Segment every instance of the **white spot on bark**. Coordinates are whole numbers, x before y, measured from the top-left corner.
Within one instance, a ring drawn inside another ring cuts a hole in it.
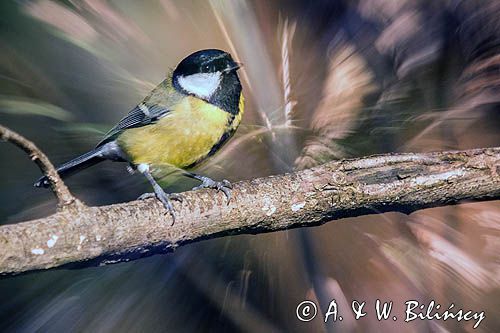
[[[84,235],[80,235],[79,238],[79,244],[82,244],[86,238]]]
[[[276,212],[276,208],[275,206],[271,206],[266,214],[268,216],[270,216]]]
[[[47,242],[47,246],[50,248],[52,248],[55,244],[57,241],[59,237],[56,235],[52,235],[50,239]]]
[[[304,207],[306,203],[304,202],[298,202],[300,203],[296,203],[291,206],[291,210],[294,212],[296,212],[300,210]]]
[[[44,254],[44,250],[41,248],[33,248],[31,251],[32,254],[38,255],[42,255]]]
[[[464,171],[460,169],[456,170],[454,170],[437,174],[424,176],[419,176],[417,177],[413,180],[415,184],[419,185],[428,186],[432,185],[441,181],[447,181],[452,179],[453,178],[462,176],[464,173]]]
[[[266,196],[263,200],[264,201],[264,205],[262,208],[263,211],[266,212],[266,215],[269,216],[273,215],[276,211],[277,209],[273,204],[271,198],[270,198]]]
[[[102,237],[101,235],[96,235],[95,237],[96,241],[101,241]]]

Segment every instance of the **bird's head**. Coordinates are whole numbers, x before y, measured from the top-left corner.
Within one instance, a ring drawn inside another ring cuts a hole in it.
[[[231,90],[233,85],[240,87],[240,83],[236,72],[242,65],[233,60],[230,54],[221,50],[213,49],[207,49],[195,52],[183,59],[174,70],[172,78],[174,87],[178,90],[184,93],[208,100],[219,90],[224,89]]]

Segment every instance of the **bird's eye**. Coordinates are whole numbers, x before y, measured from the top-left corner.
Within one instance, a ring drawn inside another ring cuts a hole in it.
[[[208,72],[210,70],[210,66],[208,65],[204,65],[202,69],[204,70],[202,71]]]

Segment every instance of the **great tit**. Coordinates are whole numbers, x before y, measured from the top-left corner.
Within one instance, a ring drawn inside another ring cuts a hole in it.
[[[183,170],[184,175],[199,180],[201,184],[193,189],[212,188],[221,191],[230,199],[231,184],[226,180],[220,182],[187,171],[200,163],[220,149],[234,133],[239,125],[244,111],[244,100],[241,83],[237,74],[240,64],[234,61],[229,53],[215,49],[206,49],[194,53],[183,59],[171,73],[139,104],[134,108],[109,131],[94,149],[59,166],[57,170],[62,177],[67,176],[105,160],[128,162],[131,168],[143,174],[152,185],[154,193],[147,193],[139,198],[156,196],[175,220],[171,199],[181,199],[178,195],[164,192],[153,176],[159,169],[171,167]],[[35,183],[35,187],[49,187],[48,177],[43,176]]]

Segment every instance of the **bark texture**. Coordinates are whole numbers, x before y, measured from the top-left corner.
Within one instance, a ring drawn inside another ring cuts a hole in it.
[[[321,166],[289,174],[256,179],[234,184],[233,197],[229,205],[223,194],[208,190],[193,191],[183,193],[184,201],[173,203],[177,213],[176,225],[171,226],[171,218],[155,199],[99,207],[71,206],[45,218],[0,227],[0,274],[16,274],[29,271],[57,267],[78,267],[92,265],[103,265],[171,251],[181,245],[209,238],[220,237],[232,234],[253,234],[306,226],[314,226],[340,218],[391,211],[407,213],[424,208],[453,204],[463,200],[488,200],[500,198],[500,147],[462,151],[416,154],[391,154],[331,162]]]
[[[55,168],[47,157],[34,143],[15,132],[1,125],[0,126],[0,139],[4,141],[10,142],[20,148],[28,154],[32,161],[34,161],[49,180],[51,185],[51,188],[58,200],[58,205],[60,209],[62,209],[67,206],[74,205],[79,205],[81,204],[70,192],[58,174]]]

